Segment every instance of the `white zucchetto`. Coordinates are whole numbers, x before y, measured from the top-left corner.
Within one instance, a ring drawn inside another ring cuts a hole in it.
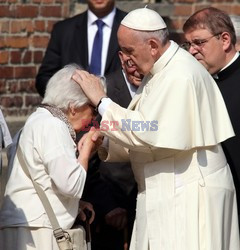
[[[149,9],[145,7],[146,8],[142,8],[136,9],[128,13],[125,17],[121,22],[121,24],[129,28],[136,30],[149,31],[153,31],[163,29],[167,27],[166,24],[162,18],[156,11]]]

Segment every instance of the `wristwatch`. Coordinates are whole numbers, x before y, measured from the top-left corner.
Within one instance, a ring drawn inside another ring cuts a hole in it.
[[[103,99],[106,98],[107,98],[107,96],[103,96],[103,98],[102,96],[98,103],[95,109],[96,111],[97,113],[98,111],[98,109],[100,105],[101,104]]]

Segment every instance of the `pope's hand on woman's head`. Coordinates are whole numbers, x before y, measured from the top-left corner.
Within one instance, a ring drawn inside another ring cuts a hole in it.
[[[75,81],[80,85],[86,95],[92,103],[96,106],[101,98],[105,96],[106,96],[103,86],[101,82],[100,78],[85,71],[81,70],[78,70],[73,74],[72,79]]]

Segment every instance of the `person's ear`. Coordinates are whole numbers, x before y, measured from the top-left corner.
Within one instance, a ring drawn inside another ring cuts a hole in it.
[[[159,52],[159,46],[158,42],[154,39],[150,39],[148,42],[148,43],[150,47],[152,56],[156,56]]]
[[[75,108],[71,103],[69,106],[69,111],[72,116],[74,116],[76,113]]]
[[[118,53],[121,63],[121,64],[124,69],[125,64],[124,66],[123,52],[122,51],[118,51]]]
[[[122,51],[118,51],[118,52],[119,57],[122,63],[123,60],[123,52]]]
[[[223,46],[224,51],[228,50],[230,48],[231,44],[231,37],[229,33],[227,32],[222,32],[224,33],[220,34],[220,38],[218,39],[221,39]]]

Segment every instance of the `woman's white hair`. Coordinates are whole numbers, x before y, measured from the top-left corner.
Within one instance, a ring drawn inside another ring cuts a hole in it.
[[[89,100],[84,93],[81,88],[80,85],[75,82],[72,78],[72,76],[76,70],[81,68],[78,65],[74,64],[70,64],[65,66],[65,67],[58,71],[52,76],[48,82],[44,98],[42,102],[42,104],[46,104],[53,105],[65,111],[67,111],[69,107],[70,104],[77,108],[80,107],[89,102]]]

